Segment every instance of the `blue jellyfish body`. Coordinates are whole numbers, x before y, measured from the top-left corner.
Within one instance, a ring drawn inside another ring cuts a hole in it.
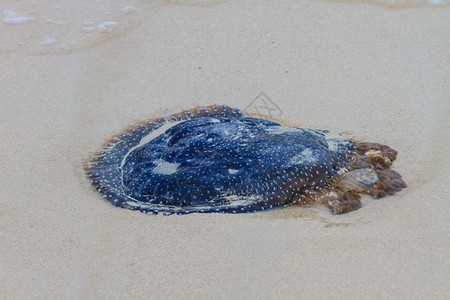
[[[88,162],[86,169],[91,182],[102,195],[114,205],[147,213],[182,214],[197,212],[222,212],[233,213],[250,212],[288,205],[309,190],[321,190],[329,187],[328,178],[332,178],[340,169],[349,165],[354,152],[354,147],[351,141],[344,139],[329,139],[324,131],[282,126],[277,123],[262,119],[244,117],[240,111],[226,106],[215,106],[181,113],[165,119],[141,124],[113,138],[109,144]]]

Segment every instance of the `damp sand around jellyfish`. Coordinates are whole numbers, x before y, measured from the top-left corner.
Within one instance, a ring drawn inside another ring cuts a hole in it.
[[[375,143],[356,142],[349,139],[329,136],[328,131],[285,126],[272,121],[244,116],[239,109],[215,105],[187,110],[168,117],[141,122],[110,139],[100,151],[91,156],[84,166],[91,183],[100,194],[114,206],[149,213],[177,214],[200,213],[248,213],[299,204],[321,203],[330,207],[334,215],[361,209],[360,194],[368,194],[375,198],[391,195],[407,186],[399,173],[389,168],[396,158],[397,152],[388,146]]]

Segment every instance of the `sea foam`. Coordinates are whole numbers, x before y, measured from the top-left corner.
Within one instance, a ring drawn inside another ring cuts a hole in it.
[[[4,10],[3,13],[5,17],[2,21],[6,24],[10,24],[14,25],[21,24],[25,23],[30,22],[34,19],[32,18],[23,16],[11,10]]]

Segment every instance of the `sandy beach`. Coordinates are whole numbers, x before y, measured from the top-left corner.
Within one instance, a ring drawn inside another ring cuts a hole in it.
[[[448,1],[417,1],[386,4],[382,1],[205,1],[197,0],[143,1],[78,1],[63,4],[58,0],[35,1],[5,0],[1,4],[0,40],[1,192],[0,199],[0,299],[157,299],[194,298],[211,299],[334,298],[448,299],[450,295],[449,175],[450,105],[450,6]],[[402,174],[409,187],[393,196],[377,200],[365,199],[361,210],[338,216],[332,215],[326,207],[317,209],[294,207],[252,214],[195,214],[180,216],[148,215],[114,207],[93,190],[83,171],[83,162],[112,135],[139,120],[164,116],[198,105],[225,104],[242,109],[254,109],[252,102],[262,91],[279,109],[274,116],[304,127],[344,132],[356,139],[387,144],[399,152],[393,168]]]

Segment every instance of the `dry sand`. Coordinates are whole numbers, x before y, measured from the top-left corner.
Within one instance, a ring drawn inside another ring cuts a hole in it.
[[[53,298],[81,299],[142,298],[442,298],[450,298],[449,180],[450,8],[448,4],[430,5],[420,0],[414,5],[388,6],[376,1],[181,1],[75,1],[63,4],[59,1],[22,1],[4,0],[1,9],[15,12],[27,18],[3,18],[0,27],[1,174],[0,221],[0,299]],[[362,210],[334,217],[325,209],[314,210],[295,207],[270,212],[245,215],[197,214],[182,216],[150,216],[113,207],[91,189],[82,171],[82,162],[111,135],[135,120],[164,115],[197,105],[226,104],[244,109],[262,90],[283,110],[282,118],[306,127],[343,131],[363,140],[388,144],[400,153],[393,167],[403,175],[410,187],[394,196],[365,202]]]

